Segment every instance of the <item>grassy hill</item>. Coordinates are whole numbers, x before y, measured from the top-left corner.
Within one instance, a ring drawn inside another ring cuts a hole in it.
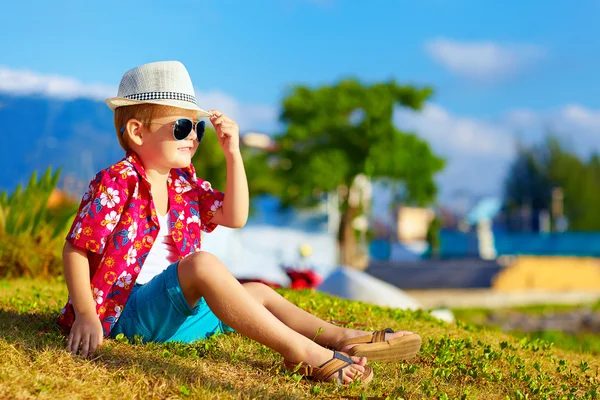
[[[54,399],[77,398],[90,399],[257,398],[296,399],[309,398],[502,399],[506,398],[587,399],[599,398],[600,387],[599,361],[589,354],[559,349],[542,339],[518,338],[495,331],[462,323],[448,324],[434,319],[424,312],[410,312],[343,300],[308,291],[281,291],[292,302],[326,319],[344,321],[365,330],[385,328],[408,329],[423,335],[423,347],[419,357],[409,362],[383,364],[372,363],[376,378],[366,388],[357,384],[339,388],[332,384],[313,384],[283,370],[281,357],[269,349],[237,334],[222,335],[192,344],[141,344],[118,340],[108,340],[92,360],[83,360],[69,355],[65,350],[65,341],[54,327],[54,319],[67,297],[63,282],[20,279],[0,281],[0,399],[50,398]]]

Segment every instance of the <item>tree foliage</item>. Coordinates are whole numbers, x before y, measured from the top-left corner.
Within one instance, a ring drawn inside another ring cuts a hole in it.
[[[410,86],[399,86],[394,82],[365,85],[355,80],[344,80],[333,86],[325,86],[315,89],[299,86],[283,101],[282,121],[287,125],[287,129],[277,140],[279,147],[278,157],[280,161],[277,165],[282,176],[290,183],[282,198],[286,203],[299,204],[320,194],[336,190],[341,184],[349,188],[357,175],[364,174],[370,178],[388,178],[405,183],[407,200],[419,204],[426,204],[435,198],[437,190],[434,180],[434,174],[442,169],[444,162],[433,154],[428,144],[415,135],[399,131],[394,125],[393,116],[396,106],[403,106],[419,110],[432,92],[430,88],[416,89]]]
[[[205,133],[204,137],[192,161],[196,170],[198,177],[210,181],[212,186],[218,190],[225,191],[226,181],[226,160],[215,133],[214,130],[209,128]],[[267,159],[269,154],[258,150],[242,146],[241,150],[244,161],[249,186],[250,198],[264,194],[273,193],[278,193],[281,183],[273,175],[272,170],[268,168]]]
[[[284,182],[278,195],[284,204],[296,206],[308,205],[321,199],[325,193],[338,192],[342,214],[339,239],[342,246],[352,238],[352,221],[360,212],[348,199],[349,190],[357,176],[362,175],[372,179],[385,178],[389,181],[402,182],[405,189],[404,201],[415,204],[424,205],[434,200],[438,191],[433,176],[444,167],[443,160],[433,154],[427,142],[420,139],[414,134],[400,131],[394,125],[394,111],[399,105],[419,111],[432,92],[429,88],[418,89],[411,86],[400,86],[393,82],[366,85],[356,80],[344,80],[335,85],[316,88],[296,86],[283,101],[281,119],[288,129],[276,138],[278,149],[270,161],[280,182]],[[351,251],[342,255],[342,261],[348,262],[352,255]]]
[[[587,161],[568,148],[557,138],[549,135],[543,143],[530,147],[520,146],[505,183],[505,204],[509,210],[517,210],[524,206],[529,207],[535,216],[542,210],[552,211],[552,192],[554,188],[561,188],[564,198],[563,203],[564,215],[569,219],[569,229],[581,231],[600,230],[600,210],[597,206],[600,202],[600,157],[597,152],[592,154]]]
[[[443,168],[444,162],[432,152],[428,144],[414,134],[400,131],[394,125],[394,112],[398,106],[419,110],[432,93],[430,88],[417,89],[411,86],[401,86],[393,82],[366,85],[356,80],[344,80],[335,85],[316,88],[298,86],[283,100],[281,118],[286,127],[286,131],[275,137],[275,150],[268,153],[242,147],[251,195],[271,194],[279,197],[283,205],[300,207],[313,205],[322,200],[326,193],[337,193],[340,197],[341,220],[338,239],[343,248],[350,244],[349,251],[342,251],[342,261],[351,262],[354,237],[352,222],[361,212],[361,207],[348,200],[350,191],[358,175],[403,184],[403,202],[418,205],[426,205],[435,199],[437,192],[434,176]],[[213,187],[223,190],[226,180],[226,163],[213,131],[209,129],[193,160],[198,176],[211,181]]]

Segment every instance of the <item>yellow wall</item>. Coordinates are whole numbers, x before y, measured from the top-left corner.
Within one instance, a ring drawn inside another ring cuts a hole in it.
[[[545,290],[556,291],[588,291],[595,290],[600,291],[600,259],[595,258],[563,257],[548,257],[520,256],[498,274],[494,280],[492,288],[498,291]]]

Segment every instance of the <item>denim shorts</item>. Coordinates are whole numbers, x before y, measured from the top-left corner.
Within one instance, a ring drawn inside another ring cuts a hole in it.
[[[215,316],[202,297],[192,309],[188,304],[184,296],[179,282],[177,270],[179,262],[176,262],[144,285],[135,285],[120,317],[109,335],[113,338],[121,332],[131,340],[136,335],[141,336],[143,342],[167,342],[174,341],[187,343],[206,338],[215,334],[234,331]]]

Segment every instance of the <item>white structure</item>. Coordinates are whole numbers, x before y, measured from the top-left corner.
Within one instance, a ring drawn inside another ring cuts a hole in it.
[[[241,138],[242,143],[247,146],[262,150],[273,150],[275,147],[275,143],[273,139],[268,135],[261,133],[252,132],[248,132],[243,134]]]
[[[257,279],[276,283],[286,287],[289,283],[289,278],[282,269],[282,265],[292,266],[307,263],[325,278],[324,283],[317,290],[340,297],[390,307],[406,309],[416,309],[421,308],[420,304],[400,289],[361,271],[351,269],[337,268],[337,237],[325,227],[320,231],[308,232],[299,228],[284,227],[260,223],[255,225],[251,224],[239,230],[219,227],[213,232],[202,237],[202,249],[215,255],[225,264],[236,278]],[[302,222],[302,215],[297,215],[294,222]],[[269,213],[268,207],[262,211]]]
[[[502,206],[502,202],[499,198],[493,197],[481,199],[466,216],[466,221],[472,225],[476,225],[478,244],[478,248],[480,257],[485,260],[492,260],[497,257],[497,253],[495,249],[494,237],[492,229],[495,216],[501,211]]]
[[[493,260],[497,258],[497,253],[495,249],[494,236],[492,230],[491,223],[489,219],[484,218],[478,221],[477,225],[477,229],[478,247],[480,257],[484,260]]]
[[[308,233],[295,229],[265,225],[258,226],[248,226],[238,230],[226,228],[221,226],[211,233],[203,236],[202,241],[202,248],[218,257],[237,278],[257,278],[287,286],[289,279],[280,266],[297,264],[300,260],[300,251],[302,246],[309,245],[313,251],[308,260],[314,267],[315,271],[326,277],[337,263],[337,245],[335,237],[327,233]]]
[[[347,268],[336,268],[317,289],[322,292],[343,298],[353,300],[359,300],[368,303],[396,308],[415,310],[421,308],[419,303],[400,289],[395,286],[374,277],[364,272]]]
[[[361,271],[342,267],[334,270],[317,289],[324,293],[351,300],[356,300],[387,307],[405,309],[415,310],[423,308],[416,300],[397,287]],[[453,322],[454,318],[453,313],[447,309],[439,309],[430,311],[431,315],[441,320],[448,322]],[[397,327],[400,329],[410,329],[410,327]]]

